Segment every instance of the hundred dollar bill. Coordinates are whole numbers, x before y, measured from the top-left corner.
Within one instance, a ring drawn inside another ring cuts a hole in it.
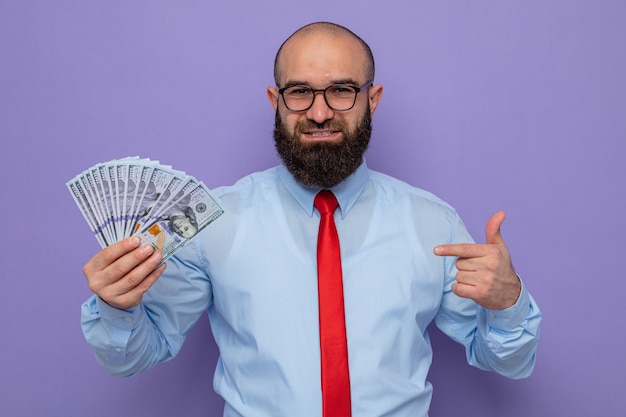
[[[107,210],[102,200],[102,191],[97,188],[98,184],[101,184],[101,179],[99,173],[94,173],[90,170],[87,170],[78,177],[85,192],[85,196],[96,217],[98,220],[98,226],[109,245],[115,241],[115,237],[111,232],[109,225],[112,219],[109,215]]]
[[[209,191],[203,183],[199,183],[193,188],[177,204],[162,212],[162,216],[143,226],[136,234],[145,243],[151,244],[156,251],[163,252],[163,263],[178,250],[192,239],[203,229],[225,212],[216,200],[210,195]],[[180,204],[183,200],[185,204]]]
[[[132,221],[132,217],[134,213],[135,205],[141,185],[142,172],[146,167],[142,165],[140,161],[135,161],[128,164],[128,177],[126,183],[126,188],[125,193],[126,197],[124,201],[123,216],[123,222],[124,236],[131,236],[133,228]]]
[[[69,181],[65,183],[84,217],[101,247],[105,248],[109,244],[103,236],[94,213],[91,207],[87,201],[81,185],[79,181]]]
[[[154,185],[149,181],[155,168],[153,164],[146,164],[142,169],[137,192],[137,196],[136,196],[133,209],[130,216],[127,232],[130,237],[137,229],[137,225],[138,219],[144,215],[149,211],[148,206],[152,204],[155,198],[146,198],[146,195],[151,196],[157,195],[154,191]]]
[[[139,219],[136,225],[137,232],[145,230],[147,226],[160,219],[167,218],[172,211],[179,211],[188,206],[188,202],[190,198],[190,193],[198,186],[198,182],[195,178],[187,177],[188,178],[171,181],[176,182],[175,187],[168,188],[167,192],[163,193],[164,198],[153,207],[143,218]]]
[[[143,218],[149,216],[155,208],[159,206],[162,201],[167,198],[170,192],[167,188],[176,184],[177,184],[177,175],[166,167],[156,165],[152,171],[145,190],[142,197],[142,210],[139,214],[139,218]]]
[[[99,186],[97,190],[99,193],[98,206],[101,211],[104,222],[101,226],[109,235],[111,240],[115,242],[117,240],[112,227],[114,219],[114,214],[111,200],[112,198],[112,189],[110,182],[109,167],[105,164],[100,164],[95,167],[94,172],[92,176],[95,181],[96,175]]]
[[[122,239],[129,236],[127,230],[128,211],[134,197],[136,185],[136,173],[132,171],[133,176],[131,178],[131,169],[136,172],[135,166],[131,164],[135,158],[125,158],[116,162],[115,167],[115,198],[117,210],[116,223],[116,228],[118,239]]]

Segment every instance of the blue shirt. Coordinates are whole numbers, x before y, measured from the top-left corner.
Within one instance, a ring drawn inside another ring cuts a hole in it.
[[[299,186],[282,165],[244,178],[232,186],[214,189],[226,212],[172,259],[163,275],[145,295],[141,306],[125,311],[114,309],[95,296],[82,305],[82,325],[87,341],[95,348],[99,362],[115,375],[131,375],[176,356],[193,324],[207,310],[220,355],[214,377],[214,388],[226,401],[224,416],[267,417],[321,417],[320,367],[317,294],[316,249],[319,215],[312,205],[317,190]],[[354,174],[333,189],[341,207],[334,213],[341,246],[353,416],[416,417],[427,416],[431,397],[431,385],[425,380],[433,357],[426,326],[433,320],[444,333],[465,346],[468,363],[515,379],[529,375],[533,368],[541,314],[529,293],[523,288],[516,305],[501,311],[489,311],[451,293],[456,271],[453,258],[434,256],[433,249],[437,244],[473,242],[455,210],[433,195],[370,169],[363,163]]]

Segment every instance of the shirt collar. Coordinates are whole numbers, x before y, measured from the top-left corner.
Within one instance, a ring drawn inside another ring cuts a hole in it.
[[[365,187],[369,176],[365,159],[355,172],[340,183],[330,189],[337,198],[341,212],[341,217],[344,218],[356,201]],[[282,183],[306,212],[312,217],[314,209],[313,203],[315,196],[323,188],[319,187],[305,187],[298,183],[289,172],[285,166],[281,164],[278,168],[279,177]]]

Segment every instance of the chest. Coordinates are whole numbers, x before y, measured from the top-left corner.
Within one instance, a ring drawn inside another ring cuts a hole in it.
[[[264,211],[251,209],[233,213],[221,226],[220,234],[229,238],[215,239],[206,252],[213,291],[213,307],[221,318],[237,328],[264,326],[280,329],[296,329],[314,327],[317,320],[317,268],[316,249],[319,218],[316,214],[310,216],[300,210],[289,210],[280,207]],[[435,314],[442,296],[443,284],[441,259],[434,256],[431,251],[439,238],[422,232],[420,225],[410,213],[387,213],[380,210],[361,210],[357,208],[344,218],[335,216],[340,241],[346,318],[350,331],[366,335],[392,318],[401,326],[421,322],[426,326]]]

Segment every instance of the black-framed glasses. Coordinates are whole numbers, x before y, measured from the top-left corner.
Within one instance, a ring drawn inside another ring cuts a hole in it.
[[[324,100],[329,108],[336,111],[347,111],[354,107],[358,93],[371,85],[373,81],[369,81],[359,87],[355,87],[348,84],[333,84],[324,89],[314,89],[306,85],[297,85],[285,87],[278,90],[287,109],[293,112],[302,112],[311,108],[314,102],[316,93],[323,93]]]

